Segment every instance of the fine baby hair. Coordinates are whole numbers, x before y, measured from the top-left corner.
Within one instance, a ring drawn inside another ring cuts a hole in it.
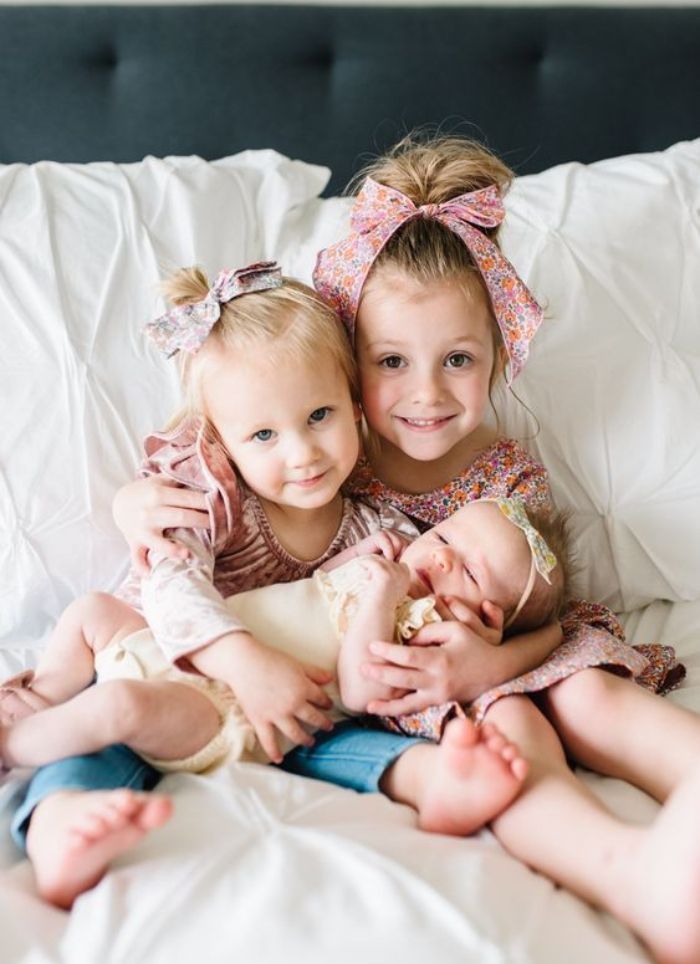
[[[532,526],[544,540],[556,559],[556,565],[549,575],[549,584],[543,579],[536,579],[531,592],[525,603],[515,617],[512,617],[505,630],[504,637],[525,633],[559,619],[569,599],[572,568],[570,541],[568,529],[568,517],[565,512],[547,508],[535,508],[529,506],[522,508]]]
[[[317,363],[324,358],[336,364],[342,376],[346,378],[354,398],[356,394],[356,373],[350,345],[334,311],[311,287],[283,275],[279,266],[273,262],[263,262],[233,271],[221,271],[212,286],[200,267],[178,269],[162,286],[163,295],[175,307],[145,328],[146,333],[167,356],[177,353],[185,396],[185,408],[171,421],[171,425],[188,416],[196,415],[207,418],[206,402],[202,387],[211,358],[226,349],[242,360],[263,349],[271,365],[300,361]]]

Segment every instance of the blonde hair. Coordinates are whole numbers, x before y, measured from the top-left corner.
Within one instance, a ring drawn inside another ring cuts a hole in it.
[[[433,136],[415,132],[404,138],[387,153],[366,165],[348,187],[355,194],[367,176],[406,195],[416,206],[442,203],[462,194],[497,185],[502,195],[508,190],[513,178],[513,172],[481,143],[458,136]],[[433,218],[417,218],[404,223],[387,242],[372,265],[368,279],[377,271],[392,269],[402,272],[422,284],[455,281],[464,287],[465,293],[473,293],[475,284],[485,293],[491,316],[494,348],[497,358],[492,375],[492,384],[502,370],[504,358],[504,342],[491,308],[491,303],[480,273],[464,242],[448,228]],[[499,227],[480,229],[497,245]]]
[[[545,540],[557,560],[557,564],[550,574],[551,584],[547,584],[543,578],[538,577],[530,597],[516,619],[508,628],[506,636],[531,631],[559,619],[569,598],[573,566],[570,546],[569,525],[569,517],[567,513],[550,508],[534,508],[527,506],[526,513],[533,526]]]
[[[185,393],[185,405],[169,422],[168,429],[190,416],[202,416],[210,430],[215,430],[207,415],[203,392],[203,385],[209,361],[222,349],[229,350],[242,359],[264,347],[267,358],[284,355],[294,362],[315,362],[321,357],[331,358],[347,380],[353,400],[357,398],[357,378],[354,360],[347,336],[336,314],[311,287],[286,277],[280,287],[245,294],[221,305],[221,313],[201,349],[194,355],[184,351],[178,353],[181,379]],[[198,266],[179,270],[163,283],[162,290],[168,301],[177,306],[192,304],[204,300],[211,287],[205,273]]]

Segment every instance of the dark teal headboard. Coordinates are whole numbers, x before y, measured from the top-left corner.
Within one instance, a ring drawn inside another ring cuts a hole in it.
[[[665,148],[675,141],[700,135],[700,7],[496,7],[179,6],[0,6],[0,162],[51,160],[136,160],[147,154],[198,154],[210,158],[249,148],[273,147],[286,154],[331,166],[334,173],[331,191],[339,191],[366,152],[377,152],[416,124],[439,124],[483,137],[520,172],[535,171],[566,160],[588,161],[606,156]]]

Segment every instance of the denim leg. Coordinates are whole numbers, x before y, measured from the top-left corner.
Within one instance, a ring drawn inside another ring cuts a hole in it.
[[[386,769],[404,752],[412,746],[426,741],[382,730],[369,728],[349,719],[336,725],[328,734],[322,731],[315,733],[316,744],[308,748],[301,746],[290,751],[279,766],[291,773],[329,782],[361,792],[379,792],[379,782]]]
[[[38,769],[29,783],[24,800],[14,815],[11,827],[12,838],[21,849],[25,849],[27,829],[34,809],[41,801],[54,793],[67,790],[76,791],[105,790],[126,787],[137,790],[151,790],[157,783],[162,775],[123,744],[117,744],[96,753],[66,758]]]

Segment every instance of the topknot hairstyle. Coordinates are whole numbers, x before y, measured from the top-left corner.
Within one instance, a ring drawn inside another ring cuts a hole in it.
[[[442,203],[460,195],[495,185],[503,195],[512,183],[513,173],[506,165],[482,144],[459,136],[430,136],[419,132],[408,135],[385,154],[369,163],[350,183],[349,192],[356,193],[365,179],[369,177],[404,194],[417,206]],[[419,218],[409,221],[393,235],[375,261],[372,272],[391,266],[424,283],[455,278],[467,278],[471,284],[477,280],[481,284],[480,274],[463,242],[453,232],[435,220]],[[483,232],[494,242],[497,238],[498,228],[482,228]]]
[[[170,427],[189,416],[207,416],[202,387],[207,367],[214,354],[224,349],[231,350],[244,359],[263,347],[268,358],[289,357],[293,361],[316,362],[325,355],[335,362],[343,376],[347,378],[353,398],[357,399],[357,378],[354,360],[347,336],[336,314],[312,288],[293,279],[284,277],[282,286],[239,296],[221,306],[221,314],[202,347],[195,355],[182,351],[178,353],[181,378],[185,392],[185,408],[170,421]],[[176,271],[162,286],[163,294],[170,303],[177,306],[195,303],[205,299],[210,289],[210,283],[205,273],[197,266]]]

